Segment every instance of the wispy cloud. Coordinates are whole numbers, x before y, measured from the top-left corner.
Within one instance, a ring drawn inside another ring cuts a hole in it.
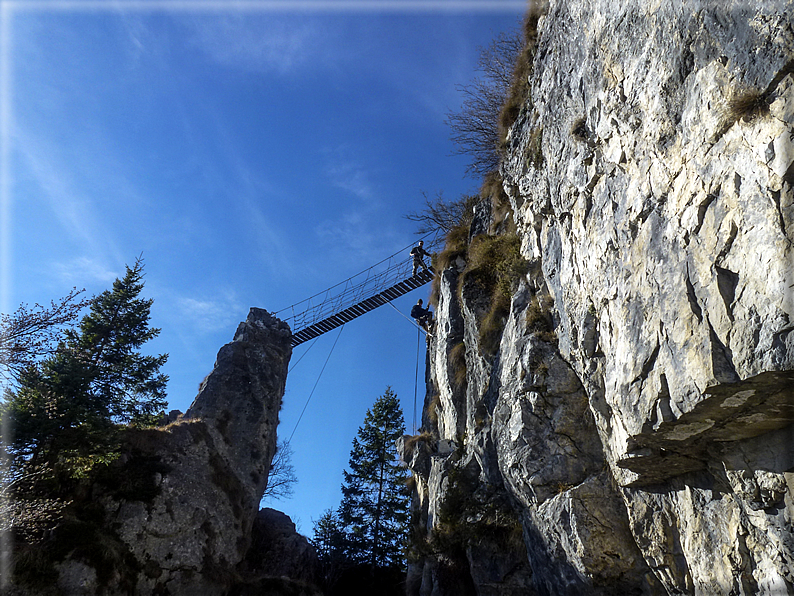
[[[325,172],[332,184],[338,188],[342,189],[349,192],[356,197],[364,201],[371,201],[376,197],[368,170],[358,161],[334,156],[330,159],[325,168]]]
[[[85,257],[80,257],[66,262],[57,262],[53,264],[55,276],[66,284],[73,286],[91,286],[95,285],[108,286],[122,273],[113,270],[104,262],[100,259]]]
[[[254,243],[255,255],[259,255],[271,274],[294,269],[287,247],[288,243],[285,231],[279,228],[268,210],[268,198],[277,201],[283,200],[284,192],[277,188],[257,171],[256,164],[250,164],[241,156],[238,143],[218,114],[212,113],[208,115],[213,120],[214,140],[221,149],[217,154],[223,163],[215,166],[221,168],[226,168],[232,173],[233,186],[226,188],[230,203],[241,212],[240,222],[244,222],[247,237]]]
[[[319,245],[323,247],[327,255],[327,261],[332,263],[341,271],[348,271],[352,274],[357,272],[350,269],[362,264],[368,266],[380,261],[401,248],[406,238],[398,233],[395,228],[382,220],[382,213],[359,210],[351,210],[337,218],[325,220],[316,227],[315,231]]]
[[[340,145],[325,150],[325,163],[323,170],[332,185],[349,193],[348,200],[340,200],[340,208],[335,210],[336,216],[324,220],[316,226],[315,231],[319,245],[326,247],[329,259],[336,260],[340,263],[375,263],[400,248],[401,239],[394,226],[384,220],[385,208],[378,189],[378,174],[382,167],[377,161],[378,157],[366,156],[364,150],[347,145]]]
[[[232,327],[246,314],[246,310],[233,291],[227,290],[212,296],[199,298],[182,296],[176,298],[175,303],[178,317],[184,322],[189,321],[193,332],[200,334],[212,333]]]
[[[82,190],[75,176],[75,165],[68,166],[63,155],[63,147],[52,140],[26,133],[18,125],[14,141],[16,151],[21,157],[27,173],[35,181],[39,191],[37,200],[43,200],[55,216],[61,228],[60,232],[73,239],[83,246],[84,252],[91,254],[106,254],[117,261],[119,254],[97,214],[92,201]],[[111,185],[117,189],[128,186],[120,180]],[[100,169],[107,163],[102,160],[90,167]]]
[[[320,55],[323,47],[329,47],[322,29],[315,19],[277,14],[264,16],[230,12],[222,15],[197,16],[185,21],[193,32],[192,43],[215,62],[228,68],[234,68],[248,72],[288,74],[310,63]]]

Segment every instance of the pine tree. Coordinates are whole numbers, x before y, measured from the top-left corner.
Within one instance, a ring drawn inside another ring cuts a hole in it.
[[[347,565],[345,554],[345,539],[341,521],[338,512],[328,508],[314,524],[313,530],[314,536],[311,541],[316,550],[319,559],[322,565],[324,582],[329,588],[335,585]]]
[[[403,549],[407,531],[409,500],[405,482],[407,474],[406,469],[399,464],[396,448],[396,440],[404,434],[404,420],[397,397],[390,387],[367,412],[364,422],[354,439],[349,462],[350,471],[344,471],[343,499],[339,509],[339,517],[345,533],[345,547],[347,559],[354,563],[370,566],[372,570],[403,567],[404,561]]]
[[[158,370],[167,360],[167,354],[156,356],[142,355],[139,350],[145,342],[157,336],[161,330],[149,327],[150,310],[153,300],[139,298],[143,285],[143,262],[138,258],[133,268],[126,267],[126,276],[115,281],[112,288],[90,300],[90,312],[82,320],[77,330],[69,329],[53,355],[30,367],[20,376],[18,389],[10,394],[3,405],[2,416],[9,418],[14,430],[13,448],[18,460],[28,466],[48,465],[67,456],[87,457],[100,456],[107,452],[115,426],[120,423],[150,424],[166,405],[165,392],[167,377]]]

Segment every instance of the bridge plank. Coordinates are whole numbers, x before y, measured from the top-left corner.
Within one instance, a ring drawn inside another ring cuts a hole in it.
[[[355,304],[330,315],[322,320],[293,332],[291,343],[294,347],[339,327],[424,285],[433,279],[433,274],[427,271],[422,271],[413,276],[399,282]]]

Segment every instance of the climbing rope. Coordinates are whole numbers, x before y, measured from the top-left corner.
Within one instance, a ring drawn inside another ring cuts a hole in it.
[[[418,375],[419,357],[421,349],[421,330],[428,334],[426,330],[424,329],[413,320],[407,317],[390,301],[388,303],[398,313],[414,325],[417,329],[417,354],[416,359],[415,382],[414,407],[413,410],[413,434],[416,434],[416,416],[417,406],[418,384]]]
[[[342,325],[339,330],[337,337],[334,342],[323,366],[302,410],[300,415],[286,444],[290,444],[299,424],[300,423],[309,403],[332,354],[341,334],[342,330],[344,329],[344,325]]]
[[[417,333],[417,352],[416,359],[415,382],[415,388],[413,408],[413,421],[412,434],[415,435],[416,433],[416,420],[417,404],[418,382],[418,374],[419,358],[421,342],[421,334],[418,328]]]
[[[392,308],[412,324],[418,328],[416,329],[418,329],[425,332],[425,334],[428,334],[426,330],[424,329],[413,320],[403,314],[400,310],[395,307],[391,301],[388,301],[388,304],[393,307]]]

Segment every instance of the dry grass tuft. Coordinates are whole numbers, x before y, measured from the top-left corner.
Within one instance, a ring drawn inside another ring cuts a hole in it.
[[[750,122],[758,116],[765,115],[769,110],[765,95],[762,91],[754,89],[750,89],[738,93],[729,100],[726,112],[726,120],[732,123],[741,119],[745,122]]]
[[[531,72],[539,41],[538,24],[540,18],[545,11],[545,7],[540,7],[540,3],[535,3],[528,12],[524,22],[524,30],[525,46],[518,58],[514,68],[513,81],[504,105],[501,111],[499,120],[500,130],[500,140],[504,145],[509,128],[516,122],[523,106],[530,98],[530,91],[529,76]]]
[[[466,346],[462,341],[451,348],[448,358],[454,391],[465,391],[467,384]]]

